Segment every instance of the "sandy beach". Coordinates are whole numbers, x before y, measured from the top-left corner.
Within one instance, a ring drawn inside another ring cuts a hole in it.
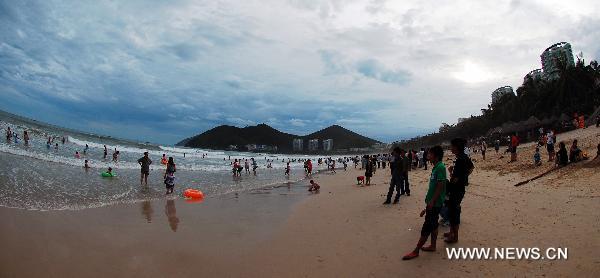
[[[518,187],[513,186],[552,167],[548,162],[536,169],[532,166],[533,143],[520,146],[519,162],[508,164],[508,156],[488,151],[487,161],[482,161],[480,154],[474,154],[476,168],[471,178],[464,202],[460,241],[451,247],[568,247],[568,260],[449,260],[442,239],[438,243],[438,252],[424,253],[414,261],[401,261],[402,256],[414,248],[423,219],[417,215],[423,207],[429,171],[418,169],[410,172],[411,197],[403,196],[398,205],[382,205],[390,177],[388,169],[378,169],[370,187],[357,187],[355,178],[363,172],[352,168],[334,174],[321,174],[314,179],[323,186],[318,194],[306,193],[308,182],[273,189],[207,199],[204,203],[190,204],[181,199],[156,201],[73,211],[56,211],[44,212],[2,208],[0,212],[3,223],[0,232],[0,266],[2,277],[239,277],[391,277],[408,276],[479,277],[484,276],[517,277],[538,276],[561,277],[597,277],[600,273],[600,217],[599,162],[589,160],[558,169],[539,179]],[[589,128],[558,135],[558,140],[569,143],[577,137],[581,147],[593,157],[600,138],[600,129]]]

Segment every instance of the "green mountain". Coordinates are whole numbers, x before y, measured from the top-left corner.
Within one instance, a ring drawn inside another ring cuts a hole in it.
[[[313,139],[319,139],[319,150],[323,149],[322,140],[329,139],[333,139],[333,150],[370,147],[380,142],[376,140],[363,136],[337,125],[334,125],[311,134],[304,136],[295,135],[279,131],[265,124],[258,124],[260,125],[241,128],[227,125],[218,126],[201,134],[183,140],[176,145],[197,148],[218,149],[223,150],[227,149],[231,146],[237,146],[239,150],[247,151],[246,145],[265,145],[268,147],[267,151],[274,151],[288,153],[293,151],[293,139],[303,139],[304,151],[308,148],[308,140]],[[277,146],[277,151],[272,148]]]

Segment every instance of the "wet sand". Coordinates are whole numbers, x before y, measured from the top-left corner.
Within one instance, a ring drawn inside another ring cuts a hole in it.
[[[200,204],[188,204],[181,200],[173,201],[179,221],[176,233],[171,227],[168,215],[174,216],[166,200],[77,211],[46,212],[0,209],[0,216],[3,222],[0,232],[0,267],[3,277],[107,277],[375,277],[424,276],[459,277],[505,276],[596,277],[600,276],[600,162],[587,161],[559,169],[540,179],[519,187],[513,187],[515,183],[539,174],[548,164],[534,170],[532,166],[533,143],[521,146],[519,163],[507,164],[508,156],[488,152],[488,160],[484,161],[475,153],[476,167],[464,200],[460,241],[454,247],[568,247],[568,260],[555,261],[509,260],[500,261],[448,260],[445,251],[446,244],[440,239],[437,253],[424,253],[414,261],[402,261],[401,257],[413,248],[418,238],[422,220],[418,215],[423,206],[429,171],[419,169],[411,172],[411,197],[402,197],[399,205],[382,205],[389,182],[389,169],[378,169],[371,187],[357,187],[355,177],[362,174],[359,170],[340,171],[335,175],[323,174],[315,178],[322,186],[321,193],[312,195],[306,193],[307,184],[271,190],[264,194],[246,194],[210,199]],[[579,138],[581,146],[593,156],[596,151],[591,148],[600,142],[600,129],[590,128],[559,135],[559,141]],[[147,222],[148,207],[152,208],[151,224]]]
[[[30,211],[18,209],[0,208],[1,227],[0,232],[0,277],[185,277],[196,276],[213,277],[231,268],[231,261],[237,261],[272,237],[289,214],[291,206],[307,194],[303,190],[284,186],[274,189],[268,189],[209,198],[200,203],[189,203],[181,199],[167,198],[160,200],[73,211]]]

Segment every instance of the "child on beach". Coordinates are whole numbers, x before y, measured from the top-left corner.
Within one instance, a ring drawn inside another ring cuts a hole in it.
[[[80,159],[81,157],[78,151],[77,150],[74,157],[77,159]]]
[[[166,168],[164,176],[164,183],[166,186],[166,194],[170,194],[174,192],[173,191],[175,183],[175,178],[174,174],[177,170],[176,169],[176,165],[174,161],[173,157],[169,157],[168,159]]]
[[[315,192],[319,191],[320,187],[320,185],[316,183],[312,180],[310,180],[310,184],[311,184],[308,191],[311,192]]]
[[[365,176],[366,180],[365,185],[368,186],[370,185],[370,180],[373,175],[374,166],[373,162],[369,160],[366,165],[365,170]]]
[[[285,174],[285,176],[289,176],[290,174],[291,167],[290,166],[290,162],[287,162]]]
[[[84,164],[84,168],[86,171],[91,168],[90,167],[88,164],[88,160],[85,160]]]
[[[170,172],[172,173],[167,173],[164,177],[164,183],[166,186],[166,194],[172,194],[174,189],[175,183],[175,178],[174,173]]]
[[[564,142],[560,142],[559,146],[559,150],[557,154],[556,160],[556,164],[559,166],[565,166],[567,165],[569,161],[568,154],[566,148],[566,146]]]
[[[536,147],[536,148],[534,156],[534,166],[536,166],[536,167],[541,165],[542,164],[541,159],[540,151],[539,148]]]
[[[426,207],[420,214],[422,218],[425,214],[425,219],[421,231],[421,235],[416,247],[413,251],[409,253],[402,258],[404,260],[409,260],[418,257],[421,250],[423,251],[432,252],[436,250],[436,243],[438,231],[438,219],[442,205],[445,199],[446,191],[446,183],[447,179],[446,168],[442,161],[444,152],[442,146],[436,146],[427,151],[428,159],[434,166],[430,177],[429,186],[425,199]],[[425,248],[424,246],[429,236],[431,236],[431,244]]]

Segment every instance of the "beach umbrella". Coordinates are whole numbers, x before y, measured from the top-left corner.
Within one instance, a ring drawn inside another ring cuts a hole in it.
[[[526,129],[533,129],[540,126],[542,124],[541,121],[534,116],[532,116],[521,124]]]
[[[504,134],[505,133],[510,133],[514,132],[514,125],[515,123],[511,121],[507,122],[504,122],[506,123],[502,124],[501,128]]]
[[[487,135],[489,136],[495,133],[496,133],[497,128],[490,128],[486,134]]]
[[[600,107],[597,107],[597,108],[594,113],[591,114],[587,119],[586,123],[588,126],[593,125],[594,125],[596,121],[596,117],[600,116]]]
[[[541,121],[542,125],[547,126],[552,125],[554,121],[550,118],[546,118]]]

